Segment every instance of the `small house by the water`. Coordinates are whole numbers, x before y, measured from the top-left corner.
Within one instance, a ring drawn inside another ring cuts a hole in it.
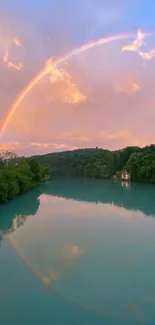
[[[124,171],[121,176],[121,180],[124,181],[130,181],[131,180],[131,176],[130,173],[129,173],[126,171]]]

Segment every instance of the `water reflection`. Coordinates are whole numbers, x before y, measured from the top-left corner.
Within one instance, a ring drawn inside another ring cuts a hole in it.
[[[35,215],[39,208],[41,198],[42,202],[48,200],[48,196],[52,196],[54,201],[68,199],[72,199],[78,201],[90,202],[95,203],[111,204],[118,207],[123,207],[128,210],[135,211],[141,211],[146,216],[155,217],[155,205],[154,200],[155,190],[155,186],[133,184],[125,182],[115,182],[95,180],[68,180],[58,180],[47,183],[38,189],[36,189],[30,193],[22,196],[4,205],[0,205],[0,228],[3,232],[14,231],[18,227],[22,226],[28,216]],[[130,189],[130,191],[126,191],[126,189]]]
[[[155,207],[154,200],[155,188],[154,186],[134,184],[123,182],[115,182],[95,180],[61,179],[47,183],[38,189],[36,189],[30,193],[22,196],[4,205],[0,205],[0,231],[1,229],[0,238],[0,243],[3,238],[3,233],[13,233],[16,229],[21,227],[25,222],[28,216],[32,216],[36,214],[39,209],[40,201],[43,203],[49,200],[49,196],[52,197],[52,203],[59,201],[60,202],[66,199],[72,199],[76,201],[92,202],[98,204],[107,204],[128,210],[142,212],[146,218],[147,217],[154,218],[155,214]]]
[[[36,189],[30,193],[21,196],[3,205],[0,205],[0,229],[5,233],[9,232],[13,232],[16,228],[22,226],[26,220],[27,216],[31,216],[36,214],[36,213],[39,208],[40,202],[39,198],[40,194],[40,189]]]
[[[96,180],[71,180],[63,179],[63,183],[61,179],[59,180],[53,181],[53,186],[49,183],[46,184],[43,189],[44,193],[50,195],[67,199],[71,199],[75,200],[95,203],[112,204],[119,207],[123,207],[128,210],[135,211],[140,211],[146,216],[150,217],[155,216],[155,203],[154,199],[155,193],[155,186],[151,185],[128,183],[125,185],[120,182],[119,181],[115,183],[110,181]],[[126,189],[130,189],[130,191],[126,191]]]
[[[3,233],[4,232],[0,231],[0,247],[1,249],[1,245],[3,238]]]
[[[132,185],[128,191],[121,183],[87,180],[57,180],[46,184],[26,195],[22,196],[0,208],[0,225],[1,233],[0,238],[6,237],[23,261],[40,280],[44,287],[53,290],[74,303],[101,315],[120,318],[135,317],[140,320],[141,309],[145,310],[144,298],[147,296],[151,297],[155,308],[155,287],[152,281],[155,271],[155,263],[152,263],[155,244],[154,225],[149,218],[145,219],[146,215],[155,216],[154,194],[155,186]]]
[[[125,189],[130,189],[131,187],[131,183],[130,182],[122,181],[121,183],[122,187],[127,188]]]

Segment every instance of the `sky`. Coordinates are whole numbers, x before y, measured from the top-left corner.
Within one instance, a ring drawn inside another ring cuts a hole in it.
[[[155,2],[151,0],[62,0],[35,0],[31,1],[11,0],[1,0],[0,5],[0,151],[8,150],[27,155],[81,148],[99,147],[113,150],[123,148],[130,145],[144,146],[154,143],[155,135],[155,102],[154,85],[155,63],[155,24],[154,20],[155,12]],[[30,83],[41,70],[46,72],[39,82]],[[99,45],[81,47],[103,38],[108,39]],[[20,99],[21,94],[28,84],[32,86]],[[71,52],[75,55],[65,55]],[[58,61],[63,56],[64,60]]]

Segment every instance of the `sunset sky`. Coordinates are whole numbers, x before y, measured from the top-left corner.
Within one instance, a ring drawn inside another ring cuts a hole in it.
[[[119,149],[129,145],[135,145],[144,146],[155,142],[155,93],[154,89],[155,67],[155,2],[150,0],[56,0],[35,0],[31,1],[11,0],[1,0],[0,5],[0,151],[13,150],[20,154],[32,154],[75,149],[75,148],[98,147],[113,149]],[[42,69],[46,70],[45,76],[23,97],[15,107],[21,93]],[[91,42],[106,37],[107,41],[90,49],[86,46],[81,50],[75,51],[73,55],[65,55],[76,49]],[[54,66],[55,61],[64,56],[66,58]],[[107,39],[115,35],[115,39]]]

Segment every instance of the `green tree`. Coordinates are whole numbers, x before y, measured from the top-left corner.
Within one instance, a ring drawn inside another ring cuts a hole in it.
[[[44,164],[44,163],[48,164],[53,176],[68,176],[85,177],[106,178],[110,178],[118,174],[120,178],[121,172],[125,169],[130,172],[132,181],[155,183],[155,145],[151,145],[143,148],[135,147],[128,147],[121,150],[113,151],[106,150],[97,148],[87,149],[81,149],[70,151],[55,153],[48,154],[39,156],[35,156],[39,163]]]
[[[29,158],[19,157],[14,153],[7,152],[2,155],[0,167],[0,204],[10,199],[12,199],[19,194],[25,193],[41,183],[49,178],[49,170],[47,165],[41,166],[39,162],[34,158]]]
[[[47,164],[43,164],[42,166],[41,164],[41,179],[44,181],[49,180],[49,179],[51,175],[51,171],[50,173],[49,166]]]
[[[32,174],[33,185],[35,186],[39,184],[41,181],[42,180],[41,169],[39,162],[35,158],[31,157],[32,158],[28,158],[27,161],[30,167]]]
[[[4,169],[4,175],[6,182],[7,180],[8,188],[8,199],[12,199],[13,198],[20,193],[20,190],[19,185],[16,178],[16,172],[15,168],[12,168],[8,166]]]
[[[0,171],[0,203],[7,201],[8,197],[8,184],[6,178],[5,180],[4,172],[1,168]]]

